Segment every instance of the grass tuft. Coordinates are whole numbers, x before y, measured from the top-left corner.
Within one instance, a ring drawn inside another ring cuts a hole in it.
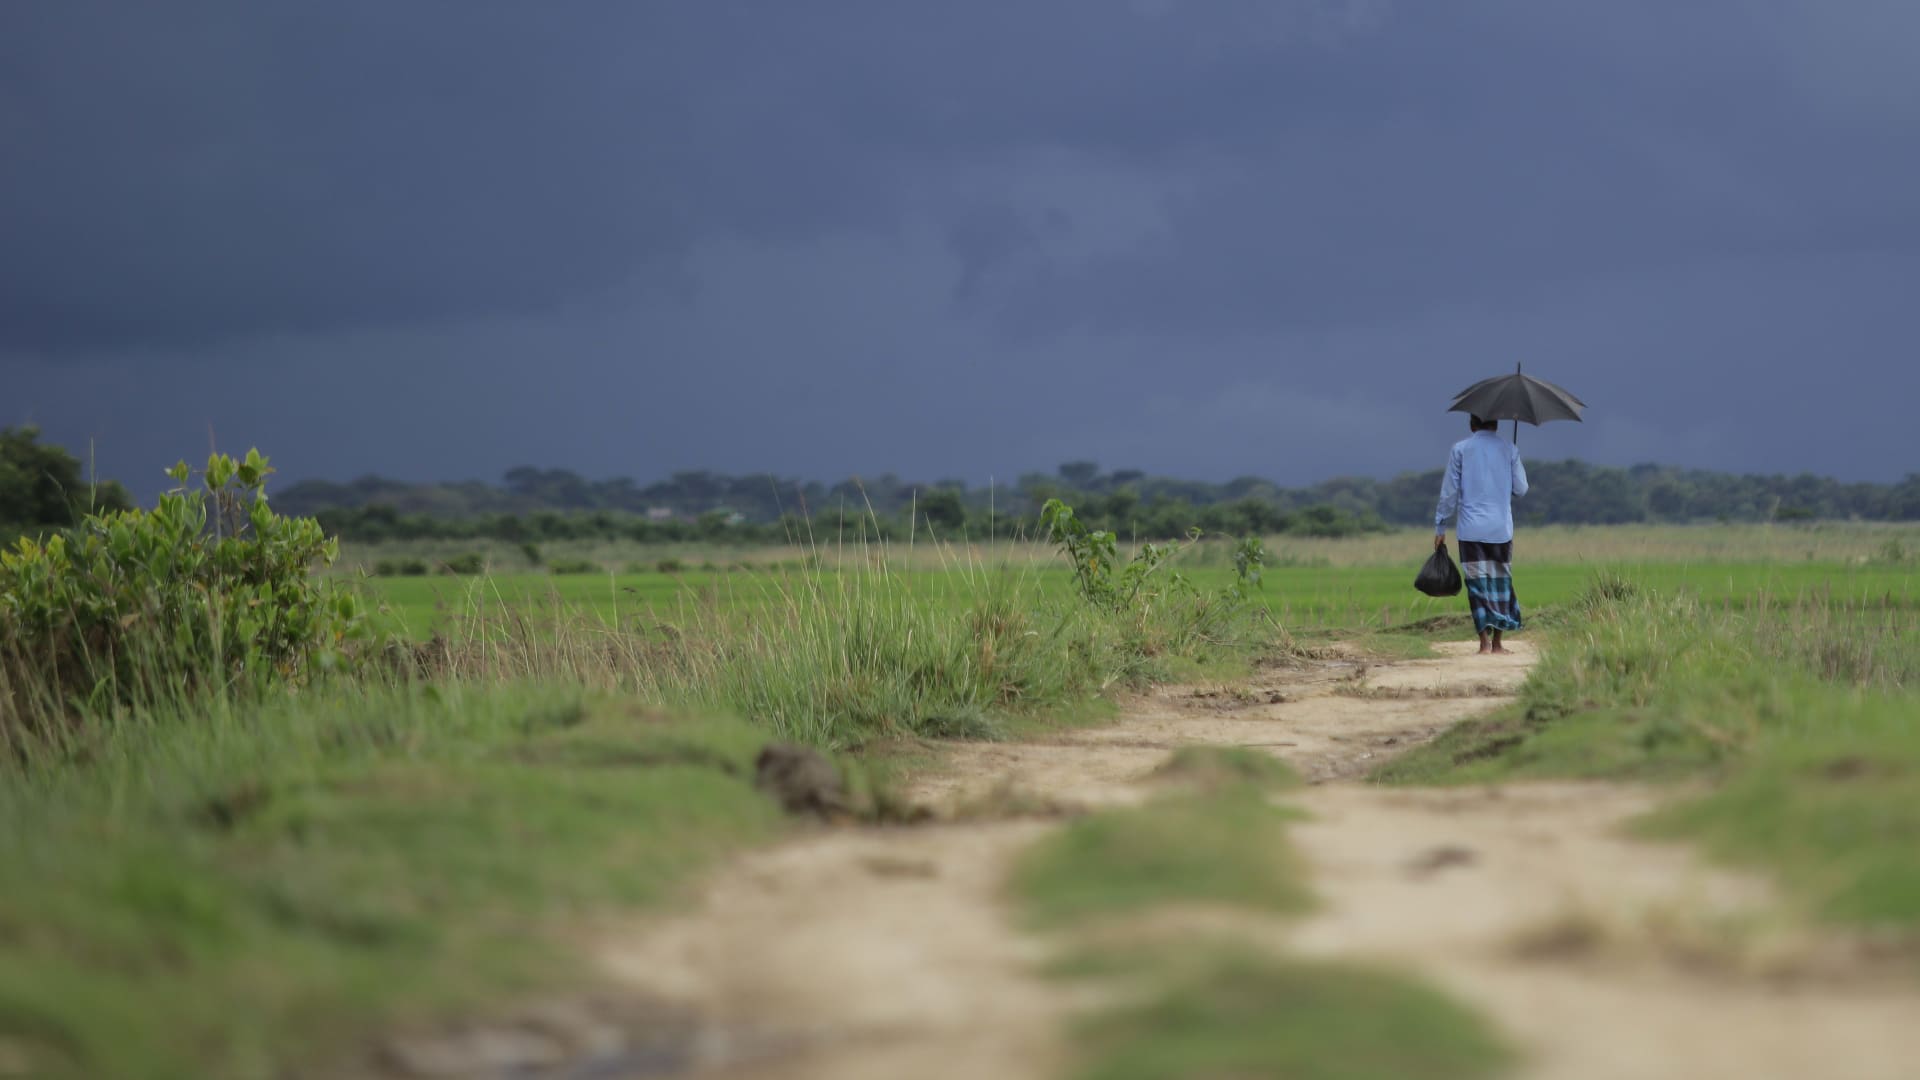
[[[1245,784],[1264,790],[1284,790],[1299,786],[1301,779],[1291,767],[1275,756],[1253,748],[1224,746],[1186,746],[1178,749],[1155,772],[1155,777],[1191,784],[1207,791],[1225,786]]]
[[[1040,841],[1021,856],[1011,882],[1033,924],[1047,926],[1071,924],[1090,917],[1124,914],[1172,902],[1232,905],[1285,913],[1306,911],[1312,903],[1299,860],[1286,841],[1285,826],[1291,812],[1273,806],[1259,789],[1245,783],[1206,792],[1178,794],[1156,800],[1147,806],[1104,811],[1078,819]]]
[[[1074,1074],[1079,1080],[1154,1080],[1174,1076],[1192,1078],[1285,1077],[1295,1080],[1476,1080],[1503,1074],[1515,1058],[1479,1017],[1438,992],[1405,977],[1371,969],[1270,958],[1224,943],[1103,956],[1089,967],[1156,987],[1143,1001],[1097,1014],[1081,1024],[1081,1043],[1094,1049]]]

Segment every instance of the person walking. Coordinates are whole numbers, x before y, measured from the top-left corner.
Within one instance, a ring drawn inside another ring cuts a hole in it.
[[[1458,557],[1482,654],[1504,653],[1502,634],[1522,629],[1523,621],[1511,574],[1512,551],[1514,534],[1511,499],[1526,495],[1529,483],[1516,446],[1498,438],[1498,421],[1470,416],[1471,435],[1453,446],[1443,478],[1435,520],[1435,550],[1445,550],[1448,522],[1457,516]]]

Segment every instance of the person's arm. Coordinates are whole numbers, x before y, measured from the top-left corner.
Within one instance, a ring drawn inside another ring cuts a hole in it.
[[[1436,547],[1443,543],[1449,520],[1453,518],[1459,508],[1461,486],[1462,454],[1456,449],[1450,456],[1443,478],[1435,519]]]
[[[1517,497],[1523,497],[1528,493],[1529,483],[1523,462],[1516,448],[1512,453],[1512,494]]]

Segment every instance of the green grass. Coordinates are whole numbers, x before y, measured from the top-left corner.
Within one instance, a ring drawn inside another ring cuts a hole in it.
[[[802,578],[841,576],[852,572],[747,571],[561,576],[527,573],[499,574],[489,578],[371,578],[361,585],[375,605],[385,607],[388,624],[418,638],[451,630],[463,615],[513,612],[535,617],[581,612],[608,626],[659,625],[733,612],[748,616],[769,609]],[[1516,563],[1516,585],[1529,611],[1565,606],[1580,596],[1600,568],[1667,595],[1690,595],[1710,606],[1741,606],[1758,595],[1785,602],[1816,596],[1839,602],[1908,609],[1920,603],[1911,569],[1896,566],[1824,562],[1526,562]],[[1413,591],[1412,580],[1424,553],[1410,549],[1405,565],[1326,567],[1279,566],[1267,569],[1258,597],[1281,624],[1296,633],[1317,629],[1391,629],[1464,612],[1464,600],[1427,598]],[[1071,595],[1070,573],[1047,557],[990,571],[965,566],[899,569],[893,573],[906,591],[932,607],[964,603],[969,590],[953,588],[951,580],[981,573],[1002,573],[1029,579],[1034,592],[1063,599]],[[1216,591],[1232,579],[1229,569],[1199,566],[1187,573],[1203,590]]]
[[[730,851],[774,835],[778,813],[747,781],[763,733],[740,724],[674,721],[562,689],[476,691],[442,688],[293,700],[251,715],[204,715],[190,723],[153,721],[95,733],[79,760],[0,776],[0,1044],[25,1049],[38,1076],[73,1077],[237,1078],[277,1075],[287,1063],[335,1060],[387,1025],[475,1006],[576,973],[571,949],[552,932],[562,921],[669,900],[678,882]]]
[[[1692,840],[1726,861],[1772,869],[1786,888],[1826,917],[1840,922],[1920,930],[1920,720],[1920,700],[1840,697],[1816,693],[1802,700],[1807,730],[1767,740],[1709,796],[1685,801],[1656,813],[1643,824],[1649,835]]]
[[[564,682],[600,688],[672,708],[745,717],[781,737],[839,749],[897,737],[993,737],[1028,716],[1086,714],[1103,691],[1178,674],[1240,672],[1274,635],[1252,608],[1201,592],[1115,610],[1093,605],[1037,574],[993,571],[906,574],[879,567],[857,572],[801,574],[740,584],[751,596],[728,604],[690,601],[672,612],[623,619],[618,630],[561,600],[533,609],[489,601],[460,616],[453,635],[429,646],[430,678]]]
[[[744,715],[786,737],[834,747],[905,734],[939,737],[980,737],[994,735],[998,716],[1087,698],[1111,681],[1146,677],[1144,650],[1128,640],[1129,623],[1104,617],[1070,597],[1036,597],[1019,578],[986,578],[973,583],[945,581],[955,594],[932,604],[909,583],[885,574],[800,579],[794,590],[746,620],[714,619],[688,632],[667,662],[656,666],[657,696],[684,707]]]
[[[1773,871],[1784,889],[1812,910],[1839,921],[1920,929],[1920,626],[1915,607],[1812,599],[1777,604],[1759,596],[1739,607],[1717,608],[1652,592],[1611,589],[1572,606],[1513,709],[1468,722],[1379,770],[1375,779],[1396,783],[1456,783],[1566,776],[1661,780],[1702,777],[1716,781],[1712,791],[1661,810],[1644,824],[1653,835],[1697,841],[1718,858]]]
[[[1307,910],[1312,898],[1301,876],[1303,870],[1284,833],[1289,813],[1270,804],[1259,787],[1235,784],[1208,792],[1175,794],[1140,807],[1106,811],[1073,821],[1024,852],[1013,873],[1012,886],[1030,920],[1041,926],[1066,926],[1092,917],[1125,914],[1176,902],[1232,905],[1286,913]]]
[[[1809,523],[1588,526],[1537,526],[1521,521],[1521,557],[1528,565],[1575,564],[1592,567],[1622,563],[1715,564],[1920,564],[1920,523],[1815,522]],[[828,566],[863,562],[878,544],[860,539],[832,529],[791,546],[741,545],[718,541],[639,543],[628,541],[544,541],[539,544],[549,562],[579,557],[616,570],[657,568],[663,561],[689,570],[794,567],[818,560]],[[1346,568],[1415,565],[1425,557],[1430,531],[1409,528],[1342,538],[1318,538],[1289,535],[1266,537],[1270,567]],[[476,554],[499,571],[536,571],[515,542],[474,540],[351,542],[344,547],[340,568],[350,574],[383,561],[417,560],[436,566],[461,555]],[[916,539],[886,545],[900,562],[914,569],[940,568],[954,561],[998,565],[1052,557],[1032,540],[970,541],[951,535],[931,543],[924,533]],[[1182,561],[1189,566],[1224,567],[1230,565],[1229,543],[1203,543]]]
[[[1215,1080],[1254,1077],[1285,1077],[1291,1080],[1477,1080],[1504,1074],[1515,1058],[1478,1016],[1434,990],[1396,974],[1346,966],[1269,958],[1219,942],[1102,956],[1091,964],[1110,978],[1118,976],[1153,987],[1143,1001],[1095,1014],[1079,1026],[1079,1044],[1092,1049],[1073,1074],[1079,1080]]]

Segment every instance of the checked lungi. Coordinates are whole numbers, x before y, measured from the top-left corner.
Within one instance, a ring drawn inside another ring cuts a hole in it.
[[[1477,633],[1517,631],[1523,626],[1521,609],[1515,593],[1511,574],[1512,542],[1490,543],[1462,540],[1460,544],[1460,567]]]

